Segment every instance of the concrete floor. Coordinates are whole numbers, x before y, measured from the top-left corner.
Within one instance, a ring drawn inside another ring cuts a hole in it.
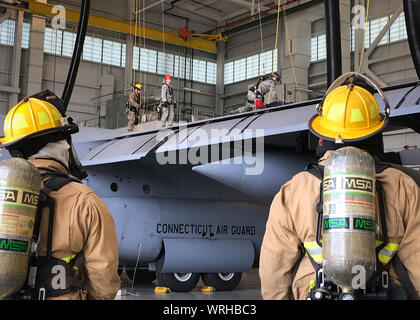
[[[234,291],[226,292],[201,292],[199,287],[203,286],[201,279],[193,291],[185,293],[155,293],[154,290],[157,285],[157,281],[156,280],[151,283],[146,284],[134,285],[133,289],[131,288],[131,284],[125,281],[122,282],[120,291],[115,300],[153,300],[157,299],[164,300],[260,300],[262,299],[260,291],[260,281],[258,273],[258,269],[252,269],[251,271],[242,275],[242,279],[238,287]]]

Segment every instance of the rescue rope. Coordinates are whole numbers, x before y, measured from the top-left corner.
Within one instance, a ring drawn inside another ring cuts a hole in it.
[[[277,71],[279,70],[274,70],[275,59],[278,59],[278,45],[279,27],[279,18],[280,12],[281,0],[278,0],[277,11],[276,33],[275,40],[275,47],[274,51],[272,55],[272,72]],[[271,101],[271,93],[270,91],[268,98],[268,103],[272,102]],[[284,98],[283,99],[284,101]]]
[[[261,16],[260,1],[258,0],[258,8],[259,22],[260,32],[261,48],[261,52],[262,54],[264,50],[263,39],[262,27]]]
[[[286,44],[290,61],[291,66],[294,79],[295,89],[299,97],[299,101],[302,101],[302,98],[299,90],[298,89],[297,79],[296,75],[295,68],[291,54],[290,45],[288,44]],[[286,39],[290,40],[289,37],[288,22],[287,24],[286,10],[284,9],[282,10],[284,23],[285,27],[285,31]],[[285,7],[287,4],[286,2],[283,6]],[[284,0],[286,1],[288,0]]]
[[[137,258],[135,268],[133,275],[132,284],[131,289],[133,290],[135,279],[136,274],[138,266],[140,255],[142,244],[141,240],[139,243],[138,257],[137,255]]]
[[[137,45],[137,36],[139,21],[138,19],[139,15],[139,0],[136,0],[135,7],[135,17],[134,34],[134,47],[138,46]],[[132,80],[135,85],[136,79],[136,72],[134,67],[133,69],[133,78]],[[131,27],[131,22],[130,24],[130,29]]]
[[[278,0],[277,16],[276,31],[275,48],[276,51],[278,48],[278,40],[279,28],[280,8],[281,4],[281,0]],[[274,57],[273,59],[273,66],[274,64]]]
[[[365,22],[363,35],[363,39],[362,48],[360,62],[358,70],[358,73],[360,73],[365,52],[365,47],[366,33],[366,29],[368,21],[369,10],[370,4],[370,0],[367,0],[367,4]]]
[[[145,50],[145,41],[146,43],[145,36],[145,32],[146,24],[145,26],[146,16],[145,17],[146,10],[143,10],[143,20],[142,21],[143,25],[142,36],[142,40],[143,40],[141,45],[142,45]],[[143,106],[146,103],[145,86],[147,78],[147,73],[145,72],[143,72],[143,78],[142,80],[144,85],[144,89],[142,90],[143,98]],[[139,45],[139,47],[139,63],[140,61],[140,57],[141,49]],[[143,9],[145,8],[145,0],[143,0]]]
[[[161,2],[162,12],[162,40],[163,51],[165,59],[165,70],[166,68],[166,59],[165,42],[165,20],[164,5],[164,1]]]
[[[57,51],[56,53],[57,45],[57,36],[58,30],[53,28],[52,29],[55,34],[54,51],[54,71],[53,82],[54,82],[53,86],[54,94],[56,91],[56,73],[57,55]]]

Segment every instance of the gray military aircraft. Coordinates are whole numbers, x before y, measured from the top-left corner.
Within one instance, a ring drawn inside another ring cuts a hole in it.
[[[168,287],[173,291],[188,291],[193,289],[201,276],[204,283],[219,290],[232,290],[239,284],[242,273],[258,266],[260,249],[271,201],[284,183],[297,173],[303,170],[308,163],[316,160],[315,151],[318,140],[308,132],[308,122],[315,112],[320,99],[297,103],[273,106],[265,109],[195,122],[158,130],[136,133],[124,133],[120,131],[95,128],[83,128],[72,138],[75,147],[88,176],[83,182],[97,192],[107,205],[114,218],[118,235],[120,267],[131,277],[141,281],[158,279],[159,285]],[[387,131],[410,127],[420,134],[420,81],[391,87],[383,88],[389,100],[391,108],[390,120]],[[420,165],[420,149],[401,151],[399,157],[403,165]],[[377,96],[380,108],[384,108],[382,100]],[[419,51],[412,59],[420,61]],[[416,38],[417,48],[420,41],[417,32]],[[410,30],[409,36],[414,37]]]

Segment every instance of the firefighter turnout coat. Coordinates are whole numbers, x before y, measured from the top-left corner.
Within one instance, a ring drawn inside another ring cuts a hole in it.
[[[80,183],[70,182],[57,191],[51,192],[50,196],[55,199],[55,212],[53,228],[52,249],[52,256],[56,258],[66,260],[83,251],[85,262],[85,281],[86,295],[82,290],[62,295],[53,299],[67,299],[71,300],[82,299],[114,299],[120,286],[120,279],[118,275],[118,244],[115,225],[111,214],[105,204],[94,191]],[[40,227],[40,242],[38,246],[39,256],[45,256],[47,248],[48,218],[48,207],[43,209]],[[38,168],[43,168],[67,174],[67,169],[58,162],[50,159],[37,159],[29,158],[30,162]]]
[[[320,180],[309,172],[301,172],[284,184],[272,202],[261,250],[259,269],[262,295],[264,299],[307,299],[311,285],[315,282],[315,271],[307,255],[308,253],[318,263],[322,262],[322,250],[316,243],[317,216],[316,207],[319,201]],[[420,293],[420,188],[411,177],[399,170],[392,168],[387,168],[376,176],[377,180],[381,182],[383,187],[385,212],[389,242],[379,253],[379,260],[389,269],[391,279],[394,283],[399,284],[395,271],[390,261],[396,252],[407,270],[410,279],[418,294]],[[376,220],[380,226],[378,196],[376,198]],[[320,164],[324,163],[331,151],[328,151],[320,160]],[[377,245],[381,243],[382,230],[377,238]],[[305,251],[306,255],[298,263]]]

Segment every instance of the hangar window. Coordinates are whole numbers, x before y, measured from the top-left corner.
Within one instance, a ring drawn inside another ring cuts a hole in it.
[[[121,66],[121,60],[122,48],[121,43],[107,40],[103,40],[103,63],[117,66]]]
[[[246,57],[225,63],[224,84],[228,84],[258,77],[260,75],[264,75],[272,72],[277,70],[277,50],[271,50],[259,54]]]
[[[237,82],[242,81],[246,79],[246,58],[242,58],[244,59],[241,59],[234,61],[234,82]]]
[[[30,23],[28,23],[24,22],[22,28],[22,48],[29,48],[30,29]]]
[[[260,68],[260,73],[261,75],[265,74],[270,73],[273,71],[273,51],[267,51],[269,52],[261,53],[259,57],[260,63],[259,62]]]
[[[102,39],[97,38],[89,36],[86,36],[83,48],[83,59],[100,63],[102,60]]]
[[[193,59],[168,53],[161,52],[136,46],[133,49],[133,69],[151,73],[163,75],[169,73],[177,77],[184,79],[191,80],[192,75],[195,75],[193,80],[205,83],[216,84],[217,70],[217,65],[216,63],[198,59]],[[105,40],[92,36],[86,36],[82,56],[83,59],[90,61],[118,66],[125,67],[126,51],[126,44],[114,41]],[[76,37],[75,33],[65,31],[55,30],[46,26],[44,37],[44,52],[60,55],[71,56],[73,52]],[[11,27],[8,25],[2,28],[3,24],[0,24],[0,40],[10,43],[6,36],[8,31]],[[29,34],[30,24],[24,24],[24,33],[27,37],[23,39],[25,47],[29,47]],[[14,26],[13,28],[12,37],[14,32]]]
[[[76,38],[76,35],[77,34],[65,31],[63,33],[63,40],[62,51],[62,55],[65,56],[71,57],[72,56]]]
[[[259,59],[260,55],[258,54],[248,57],[247,56],[246,67],[247,65],[246,73],[246,77],[247,79],[251,78],[255,78],[259,76]]]
[[[233,62],[228,62],[230,63],[226,63],[224,67],[224,84],[230,84],[234,82],[233,79]]]
[[[133,47],[133,69],[138,70],[139,70],[140,66],[139,67],[140,59],[140,48],[138,47]]]
[[[381,40],[377,45],[382,45],[402,40],[407,39],[407,35],[406,28],[404,12],[403,14],[402,12],[387,31]],[[381,31],[391,18],[391,16],[387,16],[375,19],[368,22],[366,27],[365,42],[365,48],[369,48]],[[351,47],[352,53],[355,49],[355,30],[353,26],[351,28]]]
[[[400,15],[393,24],[390,29],[390,42],[393,42],[405,39],[407,39],[407,31],[406,26],[405,17],[404,13],[401,13]]]
[[[121,67],[125,67],[126,57],[126,44],[122,44],[121,57]]]
[[[0,43],[6,45],[13,46],[14,44],[15,23],[15,21],[10,19],[9,19],[7,19],[0,24]]]
[[[174,61],[174,76],[180,78],[185,78],[185,71],[186,73],[185,66],[185,57],[177,56],[175,56]]]
[[[12,45],[14,45],[15,37],[14,38],[15,30],[15,21],[11,19],[7,19],[0,23],[0,43],[4,45],[14,46]],[[21,44],[22,48],[28,48],[29,46],[30,24],[31,23],[23,22],[22,31],[22,42]]]
[[[50,28],[45,28],[44,39],[44,52],[61,55],[62,53],[62,44],[63,32],[59,30]]]
[[[163,52],[158,52],[157,61],[157,73],[163,75],[168,73],[173,74],[174,70],[174,55],[170,54],[167,54]]]
[[[193,59],[193,73],[192,71],[193,77],[193,81],[204,82],[206,82],[206,61],[195,59]]]
[[[143,48],[141,48],[140,53],[140,70],[143,71],[152,73],[156,73],[157,59],[157,51]]]
[[[388,22],[389,21],[389,17],[387,17],[389,16],[383,17],[370,21],[369,26],[369,41],[368,45],[370,46],[375,40],[378,36],[383,28]],[[381,45],[388,43],[389,43],[389,29],[378,44]],[[367,45],[367,43],[364,44]]]
[[[326,34],[314,37],[311,38],[311,62],[314,62],[322,60],[327,58],[326,43]]]
[[[207,62],[207,63],[206,82],[212,84],[216,84],[217,70],[217,63]]]

